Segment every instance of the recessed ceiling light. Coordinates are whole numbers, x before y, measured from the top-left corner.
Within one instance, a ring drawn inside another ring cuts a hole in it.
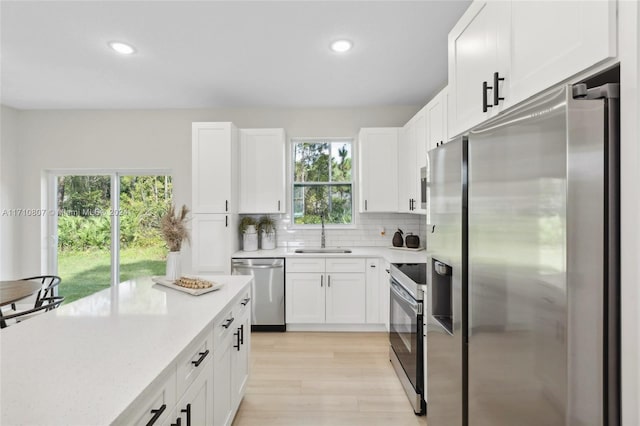
[[[330,47],[332,51],[340,53],[343,53],[348,51],[352,48],[353,44],[351,41],[347,40],[337,40],[332,43]]]
[[[125,55],[129,55],[134,53],[136,49],[132,46],[128,44],[122,42],[118,42],[112,41],[114,42],[109,42],[109,46],[115,51],[121,54]]]

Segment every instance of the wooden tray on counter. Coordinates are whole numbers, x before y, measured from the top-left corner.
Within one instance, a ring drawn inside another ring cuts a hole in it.
[[[189,288],[176,285],[174,280],[170,280],[163,276],[152,276],[152,281],[157,284],[177,290],[183,292],[196,296],[214,291],[219,289],[223,287],[224,283],[217,283],[213,282],[213,286],[208,288],[196,289]]]

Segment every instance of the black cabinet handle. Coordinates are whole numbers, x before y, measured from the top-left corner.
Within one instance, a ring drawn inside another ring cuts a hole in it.
[[[166,409],[166,404],[162,404],[162,406],[158,409],[153,409],[149,412],[154,415],[153,416],[146,425],[147,426],[152,426],[161,416]]]
[[[228,216],[225,216],[225,227],[228,227]]]
[[[495,72],[493,76],[493,82],[494,86],[493,93],[494,94],[493,99],[493,105],[497,106],[499,103],[499,101],[504,100],[504,98],[499,96],[499,83],[500,81],[504,81],[504,78],[499,77],[499,73]]]
[[[412,209],[412,205],[411,201],[413,200],[409,199],[409,211],[413,210]]]
[[[322,288],[323,286],[323,275],[321,275],[321,281],[320,282]]]
[[[278,212],[280,211],[281,207],[281,202],[279,199],[277,203],[278,203]]]
[[[198,366],[202,363],[209,353],[209,350],[204,351],[206,352],[200,352],[199,355],[200,355],[199,359],[195,361],[191,361],[191,363],[196,367],[200,367]]]
[[[191,426],[191,405],[189,402],[186,406],[186,409],[181,409],[181,413],[186,413],[187,422],[187,426]]]
[[[367,200],[364,200],[365,207],[365,211],[368,209],[368,205]]]
[[[330,275],[328,275],[328,287],[330,287]]]
[[[240,328],[240,342],[239,342],[241,345],[244,344],[244,324],[242,324]]]
[[[376,265],[375,264],[371,264],[370,267],[371,268],[376,268]]]
[[[225,200],[225,210],[227,213],[228,209],[228,200]]]
[[[225,323],[221,326],[225,328],[229,328],[229,327],[234,320],[233,316],[232,318],[227,319]]]
[[[241,303],[242,306],[246,306],[249,302],[252,299],[250,298],[245,298]]]
[[[236,344],[232,346],[238,350],[236,351],[240,351],[240,328],[238,328],[236,333],[234,333],[234,336],[236,336]]]
[[[483,84],[483,112],[487,112],[489,107],[490,108],[493,106],[488,104],[488,96],[487,91],[492,89],[492,87],[488,85],[486,81],[484,81]]]

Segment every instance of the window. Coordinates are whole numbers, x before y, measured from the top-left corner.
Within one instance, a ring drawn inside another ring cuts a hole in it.
[[[301,139],[293,141],[294,174],[293,179],[293,208],[294,224],[320,224],[322,214],[327,224],[353,224],[353,201],[352,164],[352,139]]]

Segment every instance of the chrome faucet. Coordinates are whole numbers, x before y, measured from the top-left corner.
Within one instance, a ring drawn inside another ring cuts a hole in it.
[[[321,248],[325,248],[325,230],[324,213],[322,213],[321,216]]]

